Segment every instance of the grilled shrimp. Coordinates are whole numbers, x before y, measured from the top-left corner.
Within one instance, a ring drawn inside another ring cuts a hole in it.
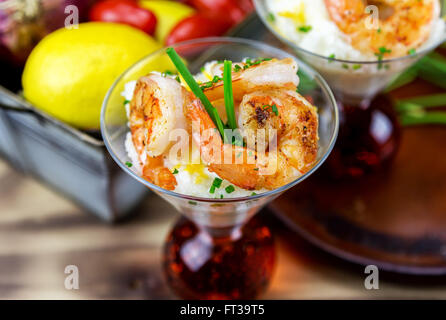
[[[203,161],[208,164],[208,169],[237,186],[248,190],[265,189],[274,189],[291,182],[309,170],[316,159],[318,139],[318,122],[316,110],[303,98],[293,90],[273,90],[269,91],[259,91],[246,95],[241,105],[239,121],[243,130],[268,128],[277,130],[277,149],[269,145],[269,151],[259,153],[259,148],[254,149],[247,147],[235,146],[231,144],[224,144],[211,119],[198,100],[188,106],[187,117],[192,122],[199,123],[199,131],[193,129],[193,138],[200,148]],[[276,106],[277,110],[273,110],[272,105]],[[216,133],[209,135],[204,132]]]
[[[372,1],[356,0],[324,0],[331,18],[343,33],[347,35],[353,47],[364,53],[369,54],[380,53],[380,47],[388,49],[384,52],[387,57],[396,57],[408,55],[409,50],[418,48],[428,39],[433,22],[439,15],[440,9],[439,0],[376,0]],[[367,23],[367,19],[371,17],[366,11],[367,2],[377,5],[380,10],[381,17],[379,23],[379,29],[372,28]]]
[[[145,179],[167,190],[173,190],[177,184],[175,176],[164,166],[164,162],[162,154],[167,150],[171,144],[169,140],[169,133],[173,130],[179,128],[186,129],[187,125],[183,111],[183,107],[187,102],[190,97],[190,93],[175,80],[152,74],[139,79],[136,85],[133,97],[130,103],[130,114],[129,119],[130,129],[134,146],[139,158],[142,169],[142,174]]]
[[[286,58],[281,60],[274,59],[260,62],[249,66],[245,63],[235,64],[240,67],[240,70],[233,72],[232,77],[233,93],[235,102],[239,103],[245,94],[257,90],[266,90],[275,88],[279,89],[295,89],[299,83],[299,78],[297,75],[298,66],[295,60],[290,58]],[[218,81],[211,87],[204,90],[205,95],[209,98],[210,101],[216,101],[224,98],[224,90],[223,81]],[[222,68],[221,66],[217,66],[217,68]],[[246,69],[242,68],[247,65]]]
[[[311,165],[314,161],[317,144],[317,120],[316,109],[304,98],[294,90],[275,90],[273,91],[260,91],[245,95],[240,106],[238,125],[241,130],[243,136],[247,137],[247,141],[256,141],[255,147],[259,150],[266,150],[270,142],[276,139],[279,141],[279,147],[287,157],[289,162],[301,172],[305,172],[307,164]],[[256,135],[264,129],[265,139],[257,139]],[[313,121],[316,117],[316,126],[314,121]]]

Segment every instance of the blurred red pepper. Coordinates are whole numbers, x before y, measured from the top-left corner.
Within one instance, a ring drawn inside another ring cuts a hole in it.
[[[208,16],[215,17],[221,19],[227,20],[232,26],[242,21],[246,14],[246,13],[238,3],[239,2],[245,2],[249,0],[184,0],[183,2],[194,7],[202,13]],[[243,6],[246,7],[246,2]]]
[[[166,45],[170,45],[178,42],[202,37],[215,36],[219,36],[226,32],[226,31],[230,26],[226,21],[213,18],[203,14],[198,13],[192,16],[186,18],[178,23],[172,30],[166,40]]]
[[[235,0],[235,1],[242,10],[247,14],[252,13],[250,12],[254,11],[254,5],[252,0]]]
[[[113,22],[127,24],[139,29],[151,35],[154,34],[157,21],[156,16],[151,11],[141,7],[134,1],[130,0],[106,0],[100,2],[93,6],[90,12],[90,20],[94,21]]]

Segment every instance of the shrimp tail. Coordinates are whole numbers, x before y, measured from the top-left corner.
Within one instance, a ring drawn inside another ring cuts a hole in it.
[[[143,178],[156,185],[167,190],[174,190],[177,184],[176,178],[170,170],[163,165],[163,161],[161,157],[151,158],[153,157],[147,157],[146,163],[144,165],[142,170],[142,174]]]

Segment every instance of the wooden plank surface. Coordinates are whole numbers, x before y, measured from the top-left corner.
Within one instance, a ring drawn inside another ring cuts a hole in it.
[[[155,195],[150,195],[128,220],[115,225],[108,225],[91,216],[45,186],[10,169],[6,163],[0,161],[0,299],[170,299],[175,297],[166,286],[160,266],[163,241],[178,215],[169,205]],[[278,263],[271,286],[262,298],[268,299],[385,298],[446,298],[446,278],[419,278],[380,273],[380,290],[369,291],[364,288],[364,268],[344,262],[325,253],[288,231],[267,211],[261,214],[271,224],[277,237]],[[79,290],[66,290],[64,286],[65,275],[64,270],[67,265],[76,265],[79,269]]]

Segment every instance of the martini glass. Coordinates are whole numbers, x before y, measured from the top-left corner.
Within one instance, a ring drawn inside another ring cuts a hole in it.
[[[332,58],[309,51],[301,47],[291,40],[281,31],[277,22],[269,19],[268,0],[254,0],[257,12],[263,22],[276,37],[289,47],[302,59],[318,71],[327,81],[334,92],[337,99],[340,111],[340,129],[338,142],[325,167],[334,178],[359,178],[369,173],[379,171],[387,167],[392,161],[398,149],[400,142],[400,128],[392,100],[386,95],[382,93],[388,85],[420,59],[446,40],[446,33],[443,32],[432,37],[416,53],[398,58],[370,61],[354,61]],[[441,0],[441,17],[445,12],[445,7]]]
[[[105,145],[113,158],[123,170],[174,206],[184,217],[179,220],[168,236],[164,249],[164,270],[170,285],[179,297],[193,299],[248,299],[257,297],[267,286],[271,277],[275,261],[274,244],[270,228],[259,221],[251,218],[265,205],[312,174],[324,161],[332,150],[338,131],[338,112],[334,97],[328,86],[321,76],[301,61],[283,51],[255,41],[233,38],[203,38],[173,45],[194,75],[206,61],[229,59],[233,61],[241,61],[244,57],[259,58],[294,58],[299,65],[301,77],[306,79],[300,89],[300,93],[311,99],[318,108],[319,122],[319,151],[313,168],[307,173],[296,180],[278,189],[248,197],[238,198],[213,199],[190,196],[163,189],[147,181],[140,176],[135,166],[129,168],[125,163],[130,160],[124,146],[125,137],[129,130],[125,111],[121,94],[126,83],[152,71],[163,71],[172,67],[164,48],[139,61],[118,78],[109,91],[104,101],[101,116],[101,129]]]

